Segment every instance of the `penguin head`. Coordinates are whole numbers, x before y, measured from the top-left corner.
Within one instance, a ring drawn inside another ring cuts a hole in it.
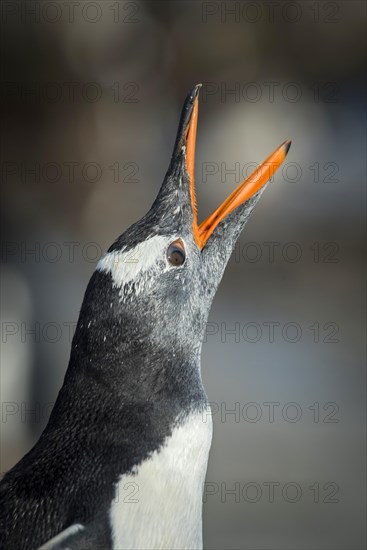
[[[122,317],[121,327],[129,327],[129,341],[152,341],[157,345],[195,353],[200,349],[211,304],[236,241],[247,221],[262,192],[266,183],[284,159],[289,149],[290,142],[285,142],[202,223],[198,224],[194,180],[194,165],[199,89],[199,84],[188,95],[184,104],[170,166],[158,195],[150,211],[117,239],[97,266],[97,276],[103,277],[103,285],[108,295],[99,300],[100,307],[105,308],[105,316]]]

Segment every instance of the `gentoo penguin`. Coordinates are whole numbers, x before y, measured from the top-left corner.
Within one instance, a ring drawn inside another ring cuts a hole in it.
[[[203,222],[198,225],[194,183],[194,165],[199,88],[197,84],[188,96],[184,104],[171,162],[159,193],[149,212],[116,240],[98,264],[87,287],[72,343],[69,367],[47,426],[36,444],[4,477],[0,486],[0,546],[2,550],[111,549],[202,549],[202,494],[213,429],[206,413],[208,403],[200,372],[201,348],[210,307],[235,243],[269,179],[284,159],[291,144],[287,140]]]

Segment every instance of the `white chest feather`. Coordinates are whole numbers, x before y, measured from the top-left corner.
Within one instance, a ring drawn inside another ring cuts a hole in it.
[[[113,535],[113,548],[117,550],[128,549],[148,550],[153,549],[185,550],[202,548],[202,494],[212,436],[212,425],[210,416],[199,414],[190,417],[185,424],[175,429],[159,452],[154,452],[150,458],[139,466],[134,474],[124,475],[119,480],[114,501],[110,513],[110,517]]]

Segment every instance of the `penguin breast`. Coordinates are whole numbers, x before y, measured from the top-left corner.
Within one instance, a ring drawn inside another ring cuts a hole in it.
[[[146,549],[202,549],[202,497],[209,453],[212,437],[212,424],[211,415],[204,411],[189,416],[186,421],[173,429],[171,435],[166,438],[163,446],[135,468],[132,473],[122,475],[116,486],[115,497],[110,510],[110,519],[112,531],[113,548]]]

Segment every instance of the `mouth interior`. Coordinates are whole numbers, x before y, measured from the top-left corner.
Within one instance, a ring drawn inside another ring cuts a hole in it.
[[[190,120],[186,132],[186,165],[190,183],[190,192],[193,215],[193,235],[200,250],[204,247],[210,236],[221,221],[227,216],[237,207],[245,202],[255,194],[273,175],[285,159],[291,145],[291,141],[287,140],[282,143],[265,161],[256,168],[252,174],[241,183],[217,209],[200,224],[197,221],[197,203],[195,190],[194,171],[196,138],[198,114],[198,94],[194,101]]]
[[[195,240],[199,248],[201,249],[201,236],[199,227],[197,221],[197,202],[195,188],[194,175],[195,153],[198,115],[198,96],[196,96],[189,123],[186,132],[186,166],[189,177],[191,202],[193,214],[193,232]]]

